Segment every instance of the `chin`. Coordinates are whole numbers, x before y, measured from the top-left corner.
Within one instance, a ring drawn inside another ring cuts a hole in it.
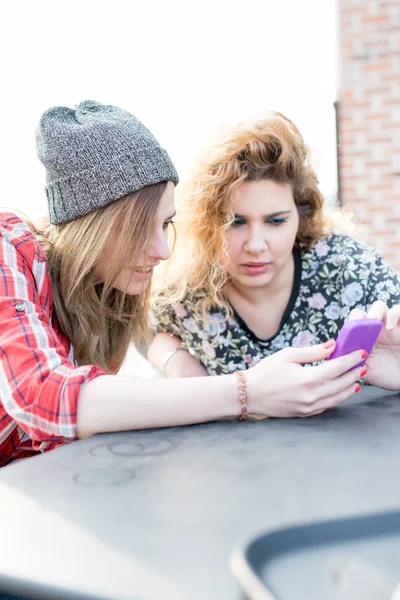
[[[114,286],[120,291],[128,295],[134,296],[139,295],[145,291],[148,287],[150,282],[148,281],[139,282],[135,281],[137,282],[132,282],[126,286],[122,285],[118,285]]]
[[[273,276],[269,275],[260,275],[256,277],[252,276],[249,276],[245,278],[241,281],[242,285],[249,288],[253,288],[262,287],[268,285],[274,278]]]

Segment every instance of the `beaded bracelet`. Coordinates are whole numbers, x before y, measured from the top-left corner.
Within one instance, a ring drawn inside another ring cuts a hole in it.
[[[244,373],[242,370],[237,370],[236,373],[238,380],[239,399],[242,406],[241,412],[238,419],[242,421],[247,419],[247,405],[248,399],[246,381]]]

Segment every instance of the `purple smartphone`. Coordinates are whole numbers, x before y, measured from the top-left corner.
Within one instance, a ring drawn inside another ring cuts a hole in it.
[[[366,350],[368,353],[367,357],[353,368],[356,368],[364,365],[377,339],[382,328],[382,322],[376,319],[369,319],[358,319],[347,321],[342,328],[336,341],[336,348],[329,358],[329,360],[345,355],[357,350]]]

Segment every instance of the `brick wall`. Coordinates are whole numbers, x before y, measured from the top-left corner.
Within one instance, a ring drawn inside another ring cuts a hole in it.
[[[400,0],[340,0],[340,36],[341,58],[340,64],[339,121],[338,125],[340,152],[339,170],[340,174],[340,192],[342,205],[355,213],[356,223],[360,224],[360,236],[380,250],[385,258],[400,272]]]

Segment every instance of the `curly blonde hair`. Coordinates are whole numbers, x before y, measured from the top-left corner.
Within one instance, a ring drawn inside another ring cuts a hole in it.
[[[228,259],[224,234],[233,221],[233,199],[236,191],[244,181],[271,180],[279,184],[291,184],[293,196],[299,215],[299,227],[294,245],[301,250],[309,249],[317,240],[332,232],[332,223],[324,211],[324,199],[318,188],[318,180],[311,163],[310,154],[298,129],[288,118],[278,112],[272,112],[262,117],[223,129],[213,145],[201,157],[190,179],[178,189],[176,228],[177,232],[176,250],[166,266],[163,279],[159,282],[153,305],[156,314],[170,306],[190,297],[197,318],[206,318],[207,311],[213,306],[224,308],[229,316],[232,312],[226,296],[229,279],[225,266]]]

